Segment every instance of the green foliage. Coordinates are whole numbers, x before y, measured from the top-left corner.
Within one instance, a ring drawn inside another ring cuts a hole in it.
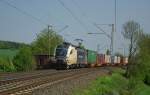
[[[135,90],[135,95],[149,95],[150,93],[150,87],[142,83],[138,85]]]
[[[143,30],[140,28],[140,24],[132,20],[127,22],[123,25],[123,30],[122,35],[123,33],[124,38],[128,39],[130,44],[129,45],[129,51],[128,62],[129,64],[127,66],[126,73],[126,77],[133,77],[138,78],[138,77],[141,73],[139,70],[140,67],[144,67],[142,65],[137,62],[137,57],[138,59],[137,55],[138,51],[138,43],[140,39],[143,34]],[[140,73],[137,73],[138,72]]]
[[[150,43],[149,45],[150,41],[150,35],[145,35],[143,34],[137,44],[138,49],[137,47],[138,53],[137,51],[136,56],[133,57],[131,61],[132,61],[132,64],[129,65],[128,70],[129,74],[128,72],[128,76],[134,79],[134,81],[143,81],[148,84],[150,85]]]
[[[29,45],[22,43],[13,42],[9,41],[0,41],[0,49],[18,49],[24,45],[29,46]]]
[[[59,35],[55,33],[57,32],[55,32],[52,30],[51,29],[48,33],[48,30],[44,29],[46,30],[44,30],[40,33],[38,34],[36,39],[33,43],[32,41],[33,53],[36,54],[49,54],[49,52],[52,56],[54,53],[55,49],[57,45],[62,43],[63,42],[63,38]]]
[[[150,91],[150,87],[146,85],[141,81],[137,81],[133,78],[130,78],[128,84],[128,90],[127,88],[128,94],[126,95],[149,95]]]
[[[106,54],[106,55],[110,55],[110,53],[111,53],[109,49],[107,49]]]
[[[125,56],[121,53],[117,52],[116,51],[115,56],[119,56],[121,57]]]
[[[17,55],[14,57],[13,62],[14,66],[15,66],[17,71],[28,71],[34,69],[35,64],[33,58],[31,50],[29,47],[24,47],[20,48],[20,49]]]
[[[5,59],[9,58],[11,61],[16,54],[17,54],[18,50],[19,49],[0,49],[0,57]]]
[[[122,76],[122,74],[124,71],[120,69],[117,69],[117,71],[114,70],[112,75],[110,76],[102,76],[98,78],[94,81],[85,89],[79,89],[75,90],[75,91],[74,95],[149,95],[150,91],[150,87],[144,84],[142,83],[144,82],[138,81],[137,81],[133,78],[128,79]]]
[[[15,71],[15,68],[12,62],[9,58],[0,58],[0,72],[10,72]]]
[[[147,71],[144,82],[149,85],[150,85],[150,70],[148,73]]]
[[[129,63],[127,67],[126,74],[126,76],[130,79],[132,79],[132,81],[129,85],[131,84],[131,86],[129,87],[133,88],[137,86],[137,83],[136,82],[142,81],[146,81],[144,82],[150,85],[150,55],[150,35],[147,35],[143,34],[141,27],[140,29],[140,24],[136,23],[138,22],[131,21],[127,21],[129,22],[126,22],[123,26],[124,31],[122,32],[124,37],[125,37],[125,38],[130,40],[129,53]]]
[[[98,78],[93,82],[92,83],[87,89],[80,91],[77,93],[74,94],[77,95],[120,95],[120,92],[126,88],[127,84],[128,81],[120,75],[116,73],[117,74],[112,74],[112,76],[105,76]]]
[[[15,68],[15,67],[12,62],[13,57],[17,54],[18,50],[14,49],[0,49],[0,71],[3,72],[11,72],[16,71]]]
[[[137,55],[138,61],[138,63],[141,65],[139,66],[138,64],[139,69],[138,67],[139,71],[140,73],[141,71],[141,73],[145,79],[145,82],[150,85],[150,35],[143,35],[139,42],[138,41],[138,46],[139,50],[138,48],[139,51]]]
[[[128,69],[127,71],[129,72],[128,75],[129,81],[128,86],[128,90],[130,95],[149,95],[150,89],[148,90],[149,87],[145,85],[144,86],[144,82],[149,85],[150,85],[150,43],[149,45],[150,41],[150,35],[148,35],[142,34],[137,43],[137,51],[135,56],[131,59],[129,64]]]

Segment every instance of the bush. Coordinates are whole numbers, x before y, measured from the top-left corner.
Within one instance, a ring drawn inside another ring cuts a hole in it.
[[[32,54],[31,49],[28,47],[24,47],[20,48],[20,49],[18,53],[14,58],[13,60],[13,64],[15,65],[17,71],[26,71],[33,70],[35,68],[35,64]]]
[[[110,76],[103,76],[98,78],[90,84],[87,88],[83,89],[79,89],[78,87],[77,91],[76,89],[73,95],[149,95],[150,91],[150,87],[146,85],[141,81],[136,81],[133,77],[129,79],[126,78],[122,76],[123,75],[118,73],[118,72],[116,73],[114,73]]]
[[[49,52],[51,56],[52,55],[55,53],[55,49],[57,45],[61,44],[63,41],[63,40],[62,36],[58,35],[55,31],[51,30],[48,32],[49,31],[45,29],[38,34],[36,39],[34,39],[36,40],[32,42],[32,50],[34,54],[49,54]]]
[[[75,92],[74,95],[127,95],[125,94],[119,94],[123,92],[124,93],[125,93],[125,89],[127,85],[128,81],[129,80],[127,80],[119,74],[117,73],[113,73],[112,76],[105,76],[97,78],[93,83],[92,81],[92,84],[87,87],[89,88],[82,90],[84,89]]]
[[[150,70],[146,75],[144,82],[148,85],[150,85]]]
[[[10,61],[8,57],[7,59],[5,58],[0,58],[0,72],[10,72],[15,71],[15,69],[14,64],[13,66],[11,59]]]

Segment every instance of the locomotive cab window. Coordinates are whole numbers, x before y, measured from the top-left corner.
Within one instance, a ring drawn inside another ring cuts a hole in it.
[[[56,56],[66,56],[67,52],[68,51],[64,48],[57,48],[56,51]]]
[[[71,50],[70,54],[74,53],[73,52],[73,50]]]

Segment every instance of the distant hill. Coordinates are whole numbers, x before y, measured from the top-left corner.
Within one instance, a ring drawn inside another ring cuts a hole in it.
[[[18,49],[23,46],[25,45],[26,46],[30,46],[27,44],[21,43],[9,41],[1,41],[0,39],[0,49]]]

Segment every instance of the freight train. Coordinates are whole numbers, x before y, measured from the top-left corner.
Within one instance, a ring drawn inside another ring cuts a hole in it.
[[[57,46],[55,56],[55,60],[56,60],[54,64],[55,64],[56,68],[63,68],[67,69],[74,68],[78,68],[91,67],[100,66],[117,65],[126,65],[128,62],[128,58],[126,57],[115,56],[113,57],[113,61],[111,61],[111,56],[109,55],[104,54],[100,54],[95,51],[90,50],[82,48],[78,46],[76,46],[70,43],[65,42],[62,44]]]

